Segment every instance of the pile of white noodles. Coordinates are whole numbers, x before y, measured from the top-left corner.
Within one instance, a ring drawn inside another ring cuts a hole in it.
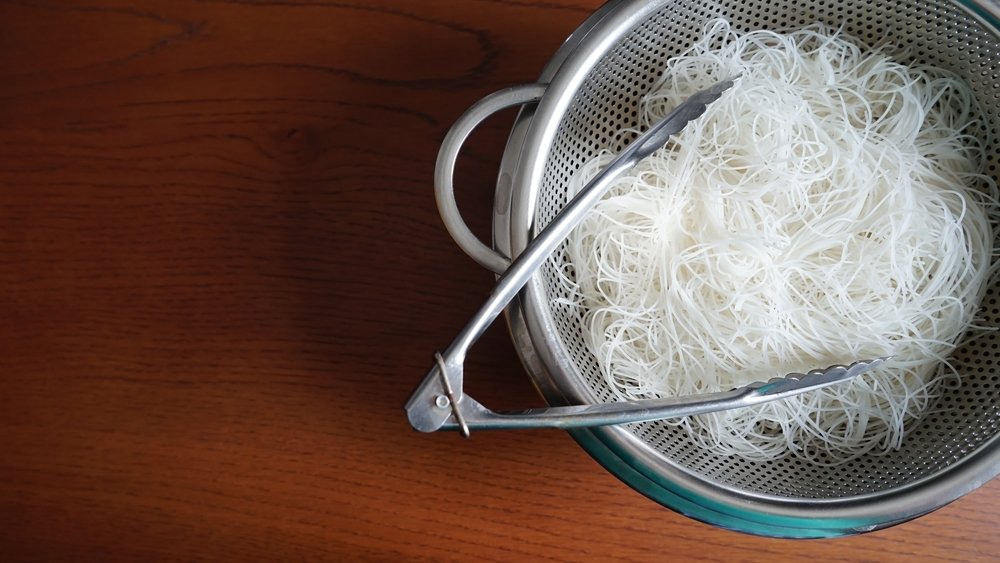
[[[713,21],[693,48],[673,59],[640,108],[642,128],[658,120],[691,94],[737,72],[743,77],[669,146],[643,162],[616,186],[567,241],[562,283],[569,296],[562,304],[582,315],[585,339],[615,395],[622,400],[722,391],[775,376],[888,355],[893,357],[883,368],[848,383],[765,405],[673,421],[706,448],[761,461],[794,454],[821,463],[835,463],[899,447],[905,431],[958,376],[946,357],[974,325],[974,316],[992,270],[994,227],[998,217],[996,184],[983,174],[985,135],[980,109],[966,83],[941,70],[924,66],[906,66],[844,34],[818,25],[785,34],[761,31],[739,35],[725,21]],[[583,167],[570,190],[579,190],[613,155],[605,152]]]

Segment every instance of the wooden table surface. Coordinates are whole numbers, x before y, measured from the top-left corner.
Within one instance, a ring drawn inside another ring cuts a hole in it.
[[[662,508],[622,484],[559,431],[423,435],[410,430],[401,407],[431,363],[431,352],[446,345],[487,294],[493,278],[455,248],[438,218],[431,189],[435,153],[448,127],[466,107],[492,90],[533,80],[563,39],[599,5],[600,0],[118,1],[0,3],[0,422],[0,561],[299,560],[764,560],[987,559],[1000,551],[1000,482],[993,482],[933,514],[891,529],[848,539],[800,542],[757,538],[709,527]],[[495,328],[472,350],[467,386],[485,403],[502,407],[540,405],[502,328]],[[477,232],[488,233],[493,179],[512,116],[493,119],[475,134],[459,165],[460,202]]]

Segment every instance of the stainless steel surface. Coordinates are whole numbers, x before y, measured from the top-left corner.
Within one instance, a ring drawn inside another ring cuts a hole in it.
[[[544,428],[575,428],[633,423],[704,414],[728,409],[748,407],[847,381],[882,364],[886,358],[857,361],[849,366],[833,366],[803,374],[791,374],[764,382],[757,382],[730,391],[689,396],[639,401],[542,408],[508,412],[493,412],[467,395],[446,406],[443,402],[434,406],[441,409],[452,408],[452,416],[441,426],[441,430],[458,430],[466,435],[473,430]]]
[[[438,156],[435,169],[435,195],[440,214],[449,233],[455,241],[471,258],[484,267],[498,274],[504,272],[510,264],[510,260],[483,243],[471,231],[462,218],[455,199],[453,179],[456,162],[461,148],[470,133],[484,120],[495,113],[506,108],[536,102],[544,95],[546,84],[527,84],[501,90],[484,98],[472,106],[453,124],[442,143]]]
[[[996,1],[947,2],[889,1],[876,3],[779,0],[705,2],[620,0],[608,3],[573,36],[537,80],[549,84],[545,98],[517,119],[502,161],[496,199],[507,204],[495,210],[494,239],[498,253],[515,256],[554,215],[565,198],[567,178],[597,151],[621,148],[605,132],[637,126],[632,111],[664,67],[665,61],[699,37],[705,19],[726,15],[739,30],[792,28],[819,21],[844,30],[873,45],[882,45],[905,60],[948,68],[968,81],[982,105],[987,121],[976,134],[989,138],[986,173],[996,181],[1000,148],[992,136],[1000,127],[996,77],[1000,75],[1000,45],[996,29],[1000,8]],[[962,373],[962,385],[949,391],[908,435],[901,448],[884,455],[868,455],[833,468],[790,457],[764,464],[720,456],[698,446],[681,431],[659,422],[576,430],[573,435],[609,470],[648,496],[676,510],[717,525],[764,535],[799,537],[825,537],[878,529],[927,513],[977,488],[1000,472],[1000,336],[995,334],[962,343],[950,359]],[[602,403],[611,398],[580,338],[579,319],[552,304],[560,296],[553,269],[545,265],[528,283],[506,312],[518,355],[549,405]],[[982,322],[1000,327],[1000,286],[992,285],[982,301]]]
[[[707,106],[733,85],[735,77],[722,81],[693,95],[636,139],[583,188],[571,200],[543,230],[519,253],[499,279],[490,296],[437,361],[405,406],[411,425],[421,431],[436,431],[452,413],[460,421],[459,406],[463,398],[462,385],[465,357],[469,349],[507,306],[533,274],[579,223],[621,175],[664,145],[671,135],[678,133],[689,123],[704,113]],[[447,135],[453,140],[442,148],[444,164],[437,177],[448,179],[449,185],[444,191],[454,196],[449,184],[458,148],[473,126],[492,110],[509,106],[511,102],[527,97],[517,89],[510,89],[483,99],[488,102],[477,104],[456,125],[457,133]],[[438,408],[437,396],[449,395],[451,410]],[[542,93],[544,89],[531,88],[528,93]],[[644,409],[639,403],[634,408]]]

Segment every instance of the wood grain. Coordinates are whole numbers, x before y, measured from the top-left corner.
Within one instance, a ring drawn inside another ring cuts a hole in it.
[[[599,0],[154,1],[0,2],[0,279],[0,561],[292,560],[690,560],[717,561],[811,558],[833,560],[989,560],[999,551],[1000,483],[994,482],[931,515],[889,530],[837,541],[788,542],[739,535],[690,521],[643,498],[599,467],[563,432],[480,433],[467,442],[452,434],[422,435],[410,430],[400,408],[430,363],[430,353],[446,344],[487,293],[493,279],[455,249],[436,215],[431,178],[436,149],[452,121],[476,99],[500,87],[531,81],[565,37],[599,5]],[[501,406],[539,405],[502,329],[495,329],[474,349],[468,365],[469,386],[484,402]],[[477,130],[459,167],[460,202],[478,233],[489,229],[492,182],[510,121],[509,114]]]

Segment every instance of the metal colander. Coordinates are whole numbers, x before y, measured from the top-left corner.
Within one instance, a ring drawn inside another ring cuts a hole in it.
[[[741,32],[763,29],[786,31],[818,22],[839,28],[869,44],[889,45],[899,60],[934,65],[957,73],[972,86],[990,124],[980,132],[988,141],[988,173],[997,179],[998,146],[993,134],[1000,129],[1000,43],[996,30],[1000,4],[987,0],[957,2],[912,0],[625,0],[607,3],[576,31],[554,57],[535,86],[513,94],[508,103],[539,101],[523,108],[513,128],[499,175],[494,222],[494,251],[473,240],[455,216],[444,216],[459,244],[477,260],[498,272],[557,214],[567,199],[567,186],[574,173],[602,149],[618,152],[629,140],[615,135],[623,129],[638,126],[636,107],[660,75],[668,59],[700,39],[706,20],[723,17]],[[1000,420],[1000,334],[994,333],[959,347],[952,360],[962,376],[961,387],[950,390],[908,434],[901,449],[884,455],[871,455],[837,466],[819,465],[792,457],[766,463],[719,455],[696,445],[681,428],[654,422],[572,431],[575,438],[611,472],[656,501],[705,522],[757,534],[791,537],[824,537],[878,529],[929,512],[972,490],[1000,472],[1000,452],[995,444]],[[552,308],[552,301],[563,296],[551,263],[538,271],[506,313],[521,358],[545,398],[552,404],[575,404],[613,401],[612,394],[583,340],[579,316],[567,308]],[[990,287],[981,308],[987,324],[1000,327],[999,286]]]

